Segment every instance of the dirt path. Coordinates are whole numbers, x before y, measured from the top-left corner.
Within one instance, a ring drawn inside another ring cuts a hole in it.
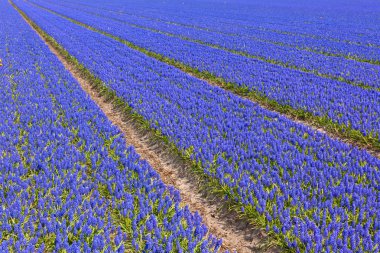
[[[250,252],[281,252],[276,248],[262,249],[263,242],[267,239],[263,231],[255,228],[246,221],[239,218],[237,214],[232,211],[227,210],[226,203],[218,198],[216,198],[209,194],[202,187],[198,178],[191,172],[191,168],[183,159],[169,151],[165,144],[155,140],[151,134],[141,130],[134,122],[121,112],[110,102],[105,100],[91,85],[86,79],[82,78],[78,69],[68,63],[53,46],[48,43],[32,26],[30,22],[24,18],[24,19],[59,59],[65,67],[79,83],[84,91],[91,97],[110,120],[115,125],[124,133],[126,143],[135,147],[138,154],[145,160],[160,174],[161,178],[165,184],[175,186],[180,192],[183,204],[188,205],[191,212],[198,212],[202,217],[205,224],[211,233],[218,237],[223,239],[223,250],[235,251],[243,253]]]

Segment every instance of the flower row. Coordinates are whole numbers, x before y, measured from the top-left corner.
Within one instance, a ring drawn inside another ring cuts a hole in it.
[[[200,71],[205,71],[241,87],[247,87],[249,91],[254,91],[284,106],[290,106],[294,109],[308,112],[319,117],[324,117],[335,123],[347,126],[352,129],[360,131],[362,135],[370,135],[380,141],[380,91],[368,90],[342,82],[320,77],[310,73],[294,70],[238,55],[214,48],[158,33],[150,32],[134,27],[123,28],[118,22],[104,20],[97,17],[78,13],[74,19],[96,28],[122,38],[150,51],[157,53],[185,64]],[[30,4],[24,4],[29,9],[38,12],[49,12]]]
[[[380,66],[364,62],[360,62],[347,59],[343,57],[329,56],[305,50],[301,44],[293,45],[279,39],[275,40],[265,37],[259,37],[256,33],[252,36],[248,37],[241,34],[228,34],[213,30],[182,26],[175,24],[158,21],[152,17],[151,19],[143,18],[133,15],[117,12],[106,12],[100,9],[94,9],[94,7],[101,7],[103,3],[94,4],[90,7],[64,3],[54,3],[43,1],[36,1],[36,3],[42,6],[74,18],[79,18],[84,21],[90,20],[95,18],[97,22],[103,22],[111,25],[111,27],[117,25],[122,30],[126,30],[137,27],[149,32],[166,33],[171,36],[179,38],[185,37],[188,40],[198,41],[199,43],[208,44],[229,50],[234,50],[241,53],[245,53],[263,60],[297,69],[329,76],[336,79],[342,79],[361,84],[373,87],[380,88]],[[368,54],[378,52],[377,58],[380,59],[380,49],[372,48],[368,48]],[[205,21],[208,26],[212,28],[216,24]],[[355,51],[350,54],[356,55]],[[164,40],[171,40],[168,37]]]
[[[0,252],[57,252],[63,250],[69,252],[215,252],[220,247],[221,241],[209,234],[199,215],[191,213],[188,208],[181,205],[179,192],[165,185],[147,162],[141,160],[133,147],[126,145],[123,135],[106,117],[92,100],[86,94],[44,43],[8,2],[1,1],[0,6],[2,13],[0,20],[0,54],[4,64],[0,69],[0,122],[0,205]]]

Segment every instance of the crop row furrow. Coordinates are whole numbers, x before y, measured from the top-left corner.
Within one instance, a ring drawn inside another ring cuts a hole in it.
[[[211,82],[218,83],[224,88],[228,89],[240,95],[245,95],[274,110],[288,115],[297,119],[305,120],[309,123],[349,140],[352,143],[357,143],[361,146],[369,147],[376,151],[380,149],[379,131],[380,99],[379,92],[371,90],[364,90],[359,87],[351,87],[344,83],[315,76],[309,73],[295,71],[250,59],[241,59],[242,56],[227,54],[221,50],[194,44],[187,44],[179,39],[171,41],[165,40],[160,33],[150,37],[136,30],[121,30],[116,26],[104,26],[96,20],[88,20],[91,26],[57,13],[53,13],[76,24],[110,37],[130,47],[157,59],[163,61]],[[31,5],[30,9],[35,9]]]
[[[240,37],[236,38],[225,35],[216,34],[209,31],[192,31],[188,29],[181,29],[177,27],[167,27],[157,22],[142,22],[137,19],[131,18],[126,18],[117,14],[112,15],[88,11],[82,8],[78,9],[63,6],[55,4],[37,3],[32,2],[35,5],[82,21],[96,19],[97,23],[101,22],[111,27],[117,23],[122,30],[127,30],[131,27],[165,35],[165,36],[174,37],[191,42],[223,50],[234,54],[256,59],[272,64],[313,74],[326,78],[341,81],[367,89],[372,89],[380,91],[380,66],[372,65],[368,63],[356,62],[351,59],[348,60],[342,57],[319,55],[312,52],[306,52],[298,47],[290,47],[280,43],[275,44],[271,44],[264,41],[258,41],[246,40]]]
[[[311,23],[308,19],[309,26],[305,26],[305,24],[297,24],[294,19],[283,21],[260,15],[256,16],[249,12],[249,17],[244,16],[245,20],[238,16],[243,14],[240,9],[237,16],[232,15],[228,17],[225,16],[223,11],[230,12],[222,8],[220,13],[216,16],[202,15],[203,10],[202,7],[206,7],[206,13],[209,6],[200,4],[195,13],[186,12],[179,16],[176,11],[180,6],[169,8],[163,4],[158,4],[155,9],[144,4],[129,4],[129,9],[122,4],[115,1],[104,3],[94,2],[88,3],[80,2],[64,1],[64,5],[71,7],[75,7],[80,6],[84,9],[89,9],[96,12],[106,13],[114,15],[125,16],[132,16],[139,19],[150,21],[158,22],[168,26],[175,26],[195,30],[205,31],[243,38],[257,38],[274,42],[280,41],[293,46],[300,46],[308,50],[327,55],[341,55],[351,59],[355,52],[361,51],[365,55],[374,51],[380,48],[380,44],[375,29],[371,27],[371,30],[367,28],[366,35],[362,37],[362,31],[354,26],[347,26],[347,30],[332,29],[329,27],[321,33],[320,31],[308,31]],[[342,29],[342,25],[338,21],[339,28]],[[367,36],[370,34],[372,41]],[[379,59],[374,57],[374,62]],[[216,10],[212,10],[214,15]],[[49,2],[45,0],[44,3]]]

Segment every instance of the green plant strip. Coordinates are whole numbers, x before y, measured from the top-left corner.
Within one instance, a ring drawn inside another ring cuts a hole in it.
[[[375,152],[380,152],[380,143],[378,137],[372,134],[366,135],[346,125],[334,122],[327,116],[316,116],[309,112],[299,109],[295,109],[288,105],[283,105],[272,99],[258,92],[250,90],[246,87],[240,86],[234,83],[226,81],[224,78],[218,77],[211,73],[206,71],[201,71],[176,60],[172,59],[138,46],[128,41],[104,31],[98,29],[56,12],[42,7],[38,7],[44,9],[54,14],[72,22],[78,25],[111,38],[123,44],[148,56],[175,67],[198,78],[223,88],[235,94],[253,101],[268,109],[281,113],[294,120],[298,120],[316,128],[320,128],[329,133],[333,137],[337,137],[350,144]]]
[[[355,82],[342,77],[337,76],[329,74],[322,73],[317,70],[302,67],[285,62],[273,59],[271,59],[258,55],[254,55],[240,50],[236,50],[221,46],[216,44],[204,42],[204,41],[192,38],[178,34],[162,31],[157,29],[135,24],[121,20],[116,18],[108,17],[95,13],[79,10],[101,18],[105,18],[111,20],[151,32],[162,34],[166,36],[178,38],[187,41],[199,44],[213,48],[221,50],[237,55],[243,56],[249,58],[256,59],[268,63],[281,66],[283,67],[300,71],[307,73],[311,73],[317,76],[333,80],[344,82],[353,86],[357,86],[369,90],[380,91],[380,88],[375,87],[365,84],[361,82]],[[72,21],[78,22],[78,24],[82,25],[84,24],[67,16],[63,14],[35,3],[25,0],[28,2],[39,8],[43,9],[52,13],[60,16],[66,19],[70,19]],[[349,56],[335,55],[328,54],[327,56],[342,57],[352,60]],[[265,41],[264,42],[273,44],[281,46],[287,46],[282,43],[276,43]],[[373,64],[379,64],[371,61],[366,61],[362,60],[362,62],[369,62]],[[312,52],[319,53],[312,50],[304,50]]]

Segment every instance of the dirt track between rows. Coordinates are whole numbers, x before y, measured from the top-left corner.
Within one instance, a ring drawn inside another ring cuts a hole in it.
[[[174,186],[180,193],[183,204],[188,206],[192,212],[198,212],[202,217],[203,221],[213,235],[223,239],[222,249],[232,252],[280,252],[276,248],[262,249],[263,242],[268,239],[263,231],[255,228],[246,221],[239,218],[235,212],[228,210],[226,202],[210,194],[202,187],[200,179],[191,172],[190,165],[185,161],[168,149],[165,144],[154,138],[151,133],[140,129],[135,122],[122,112],[110,101],[106,101],[95,88],[93,88],[90,82],[81,76],[80,72],[76,67],[72,65],[37,31],[33,27],[30,22],[23,17],[24,19],[39,36],[78,82],[82,88],[91,98],[108,118],[124,135],[127,144],[133,146],[142,159],[147,161],[159,174],[165,184]]]

